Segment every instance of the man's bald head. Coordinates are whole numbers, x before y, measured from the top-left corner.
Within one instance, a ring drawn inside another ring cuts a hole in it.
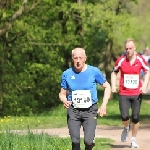
[[[86,57],[85,50],[82,48],[76,48],[72,50],[72,59],[74,56],[74,54],[79,53],[80,53]]]

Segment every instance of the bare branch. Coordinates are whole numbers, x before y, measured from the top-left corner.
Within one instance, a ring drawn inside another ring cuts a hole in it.
[[[40,0],[36,1],[38,2],[33,3],[29,9],[27,17],[29,15],[30,15],[31,10],[32,10],[42,1]]]
[[[36,5],[38,5],[40,1],[40,0],[36,2],[32,4],[32,5],[29,10],[30,11],[36,7]]]
[[[11,80],[11,83],[15,84],[16,88],[23,94],[24,93],[20,87],[19,87],[15,81]]]

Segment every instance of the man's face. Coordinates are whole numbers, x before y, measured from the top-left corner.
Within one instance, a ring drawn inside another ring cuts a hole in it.
[[[132,57],[134,55],[135,51],[136,47],[135,49],[135,43],[134,45],[133,41],[129,41],[129,42],[125,44],[125,50],[128,57]]]
[[[79,50],[75,50],[77,51],[74,51],[74,54],[72,60],[73,60],[74,66],[77,72],[78,71],[82,71],[83,68],[85,64],[86,58],[86,57],[83,51]]]

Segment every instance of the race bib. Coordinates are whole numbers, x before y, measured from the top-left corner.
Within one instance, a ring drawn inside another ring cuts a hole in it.
[[[133,74],[124,74],[124,87],[131,89],[133,89],[138,88],[139,84],[139,75],[135,74],[137,75]]]
[[[89,108],[92,104],[91,94],[90,90],[75,90],[77,91],[72,91],[72,101],[74,105],[74,108]]]

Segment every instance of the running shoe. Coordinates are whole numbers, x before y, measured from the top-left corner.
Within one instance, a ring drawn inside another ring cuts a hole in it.
[[[129,130],[130,132],[131,125],[129,125],[129,129],[124,128],[124,129],[121,135],[121,140],[122,142],[126,142],[126,139],[127,141]]]
[[[139,148],[139,146],[136,141],[132,141],[131,144],[131,148]]]

